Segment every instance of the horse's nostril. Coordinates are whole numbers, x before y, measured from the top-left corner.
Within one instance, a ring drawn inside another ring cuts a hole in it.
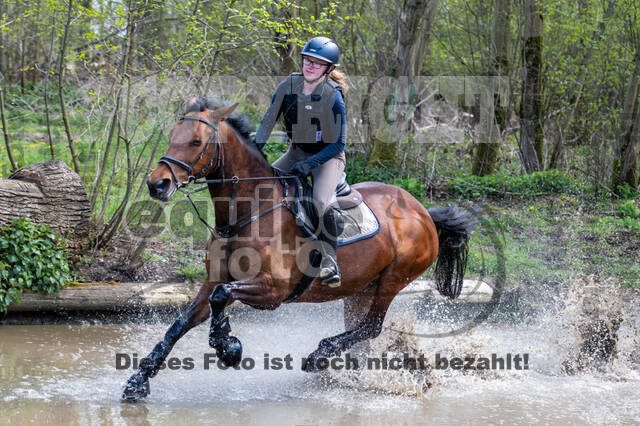
[[[172,180],[165,178],[152,183],[151,181],[147,181],[148,188],[151,196],[153,197],[157,197],[161,196],[168,191]]]
[[[170,186],[171,182],[171,180],[167,178],[165,178],[156,183],[156,188],[159,193],[163,193],[167,192]]]

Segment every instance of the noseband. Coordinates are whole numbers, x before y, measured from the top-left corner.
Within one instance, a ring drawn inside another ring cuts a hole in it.
[[[207,165],[195,177],[192,173],[193,168],[202,158],[209,148],[212,143],[214,144],[216,163],[215,168],[211,171],[215,171],[219,169],[221,164],[221,148],[218,136],[218,126],[203,118],[196,116],[182,116],[179,120],[192,120],[202,122],[214,130],[197,158],[191,165],[189,165],[182,161],[169,156],[162,156],[158,162],[168,166],[172,175],[175,184],[179,189],[183,183],[179,181],[173,167],[175,165],[185,170],[188,174],[188,182],[194,181],[204,176],[206,176],[214,161],[214,154],[213,152]]]

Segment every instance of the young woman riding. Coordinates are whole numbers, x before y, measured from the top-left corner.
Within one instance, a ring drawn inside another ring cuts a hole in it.
[[[287,173],[297,174],[305,179],[310,173],[313,180],[313,199],[321,226],[319,237],[322,257],[319,275],[323,283],[332,287],[340,286],[341,280],[337,262],[337,238],[338,230],[337,215],[332,205],[335,200],[335,191],[345,167],[346,125],[346,110],[342,94],[348,90],[345,80],[346,76],[334,68],[338,65],[339,49],[335,42],[325,37],[314,37],[306,43],[301,52],[302,60],[302,73],[292,73],[277,88],[256,134],[256,143],[260,149],[264,146],[277,120],[282,116],[291,145],[286,153],[271,165]]]

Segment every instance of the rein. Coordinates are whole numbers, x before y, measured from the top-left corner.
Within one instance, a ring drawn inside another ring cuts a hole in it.
[[[204,187],[189,191],[181,189],[179,190],[187,197],[194,209],[199,219],[209,230],[212,234],[218,238],[226,239],[231,238],[238,234],[244,227],[263,216],[283,207],[291,208],[287,202],[289,186],[285,179],[288,178],[299,178],[296,176],[282,176],[241,178],[234,176],[230,179],[209,179],[192,181],[194,185],[203,184],[218,183],[223,184],[228,183],[232,183],[232,193],[231,202],[229,208],[229,223],[223,226],[212,227],[200,214],[190,195],[208,189]],[[232,223],[232,220],[236,205],[236,184],[243,181],[257,181],[259,180],[272,180],[274,181],[266,197],[272,193],[277,181],[280,180],[284,187],[284,196],[280,202],[267,209],[262,211],[255,215],[251,216],[262,204],[266,199],[258,199],[258,204],[242,217]]]

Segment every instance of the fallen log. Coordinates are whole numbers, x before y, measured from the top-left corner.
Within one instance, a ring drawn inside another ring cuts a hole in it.
[[[8,306],[8,313],[23,312],[81,311],[111,311],[115,312],[151,308],[180,307],[188,304],[194,297],[200,284],[176,283],[84,283],[65,287],[59,292],[50,294],[30,293],[24,293],[20,303]]]
[[[68,285],[59,292],[51,294],[31,293],[24,293],[20,303],[9,306],[8,312],[94,311],[133,311],[144,308],[155,308],[178,307],[186,306],[194,298],[201,283],[112,283],[84,283]],[[470,303],[488,303],[491,299],[493,291],[487,284],[465,279],[465,283],[461,297],[455,301],[459,304]],[[418,297],[423,294],[430,293],[439,300],[444,301],[449,300],[438,294],[435,283],[429,280],[417,280],[401,292],[400,296]]]

